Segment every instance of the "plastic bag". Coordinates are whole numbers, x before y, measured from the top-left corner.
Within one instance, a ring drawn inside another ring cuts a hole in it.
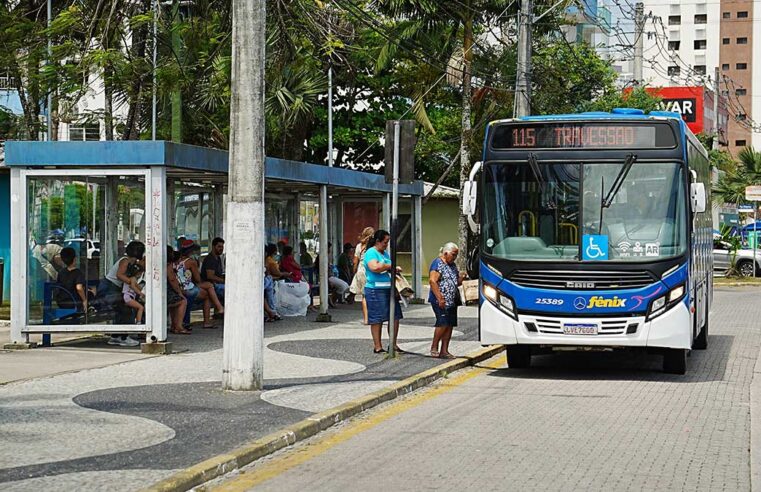
[[[275,299],[277,304],[276,309],[279,314],[283,316],[306,316],[307,309],[311,302],[309,291],[309,284],[305,282],[291,283],[282,281],[278,281],[274,283],[275,285]]]

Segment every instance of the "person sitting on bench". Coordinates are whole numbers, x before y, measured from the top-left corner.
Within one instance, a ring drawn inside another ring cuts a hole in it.
[[[88,305],[85,277],[83,273],[75,264],[76,252],[73,248],[65,247],[60,251],[60,258],[66,267],[57,274],[57,288],[55,294],[55,300],[60,309],[76,309],[77,312],[86,312]]]

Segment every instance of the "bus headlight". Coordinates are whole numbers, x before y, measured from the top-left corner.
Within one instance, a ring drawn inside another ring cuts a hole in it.
[[[485,283],[483,283],[482,292],[485,298],[507,315],[516,320],[518,319],[515,313],[514,303],[511,297],[501,292],[495,286]]]
[[[682,284],[670,290],[667,294],[652,301],[647,318],[648,321],[662,314],[680,302],[683,298],[685,294],[685,285]]]

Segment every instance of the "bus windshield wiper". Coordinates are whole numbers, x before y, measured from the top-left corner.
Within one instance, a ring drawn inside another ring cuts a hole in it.
[[[622,186],[632,166],[637,160],[637,154],[629,154],[626,159],[614,182],[606,196],[601,202],[601,208],[609,208],[611,205],[613,200]]]
[[[627,156],[621,169],[615,179],[609,191],[601,201],[600,206],[600,218],[598,230],[598,234],[600,234],[602,229],[604,209],[610,207],[613,201],[623,184],[631,168],[637,159],[637,155],[632,153]],[[604,177],[601,177],[601,192],[604,192]]]
[[[543,177],[535,153],[529,153],[527,159],[529,165],[539,186],[542,200],[546,195],[546,182]],[[555,208],[555,204],[551,198],[548,198],[548,201],[546,205],[549,209]]]

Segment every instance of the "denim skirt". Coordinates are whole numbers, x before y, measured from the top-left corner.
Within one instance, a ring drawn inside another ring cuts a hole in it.
[[[446,307],[443,309],[439,307],[438,303],[431,303],[436,319],[434,327],[454,327],[458,325],[457,305]]]
[[[368,312],[368,324],[380,324],[389,320],[390,296],[390,289],[378,289],[365,287],[364,294]],[[403,318],[401,307],[397,300],[395,302],[395,319],[399,320]]]

